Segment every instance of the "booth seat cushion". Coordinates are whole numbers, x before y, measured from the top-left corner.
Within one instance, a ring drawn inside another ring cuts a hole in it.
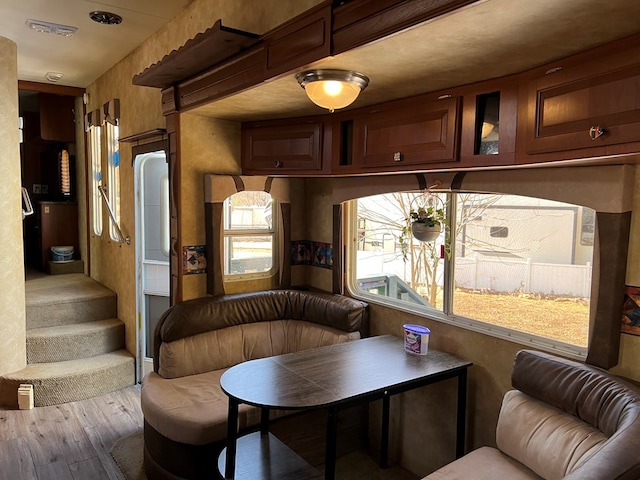
[[[160,360],[158,374],[165,379],[170,379],[224,369],[248,360],[295,352],[312,348],[359,339],[359,331],[347,332],[323,325],[297,320],[274,320],[274,321],[243,324],[211,331],[169,342],[163,342],[159,350]]]
[[[155,429],[171,440],[192,445],[204,445],[225,438],[228,399],[220,387],[220,378],[226,369],[178,378],[167,381],[154,372],[144,377],[141,391],[142,407],[145,421]],[[258,424],[260,420],[260,411],[255,407],[242,404],[239,408],[239,428]]]
[[[485,446],[471,452],[456,461],[445,466],[426,477],[422,480],[539,480],[543,479],[523,465],[494,448]]]
[[[141,401],[145,421],[169,439],[179,442],[201,445],[224,437],[226,433],[226,423],[220,421],[226,410],[226,400],[225,395],[221,390],[219,381],[224,369],[191,376],[178,378],[168,381],[154,372],[144,376],[141,392]],[[246,422],[246,416],[251,414],[246,405],[244,409],[238,417]]]
[[[574,416],[542,402],[516,390],[505,393],[496,431],[496,440],[498,448],[507,455],[526,465],[540,476],[547,479],[564,478],[579,464],[594,454],[608,438],[599,430]]]

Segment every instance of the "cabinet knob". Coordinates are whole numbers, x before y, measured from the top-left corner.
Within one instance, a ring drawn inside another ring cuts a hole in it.
[[[395,152],[393,156],[393,161],[396,162],[401,162],[402,160],[402,156],[401,152]]]
[[[589,130],[589,135],[592,140],[595,140],[600,137],[606,133],[606,131],[598,125],[594,126],[592,126]]]
[[[282,167],[282,162],[278,160],[276,160],[273,162],[273,166],[276,168],[278,168]]]

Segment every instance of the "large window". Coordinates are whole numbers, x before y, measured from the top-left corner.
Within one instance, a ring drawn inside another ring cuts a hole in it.
[[[277,210],[271,197],[268,193],[261,191],[242,191],[227,198],[223,203],[224,247],[224,274],[230,279],[236,279],[272,275],[276,268],[276,231],[274,227],[276,223],[275,215]]]
[[[476,194],[439,194],[431,196],[430,200],[446,207],[448,225],[434,242],[419,242],[407,230],[409,213],[425,201],[424,193],[394,193],[358,199],[351,204],[353,230],[351,285],[356,295],[445,321],[524,343],[552,346],[580,356],[587,352],[593,249],[593,210],[584,207],[534,198],[511,195]]]

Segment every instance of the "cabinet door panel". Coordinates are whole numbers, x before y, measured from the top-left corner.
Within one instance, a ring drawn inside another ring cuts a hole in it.
[[[529,102],[536,102],[532,117],[528,118],[527,153],[539,153],[595,147],[632,142],[640,140],[640,65],[585,78],[566,80],[559,76],[540,79],[531,83],[529,90]],[[605,133],[601,136],[592,140],[590,129],[600,126]]]
[[[406,164],[410,169],[424,163],[447,162],[456,160],[457,146],[456,136],[457,130],[457,112],[459,102],[457,98],[448,98],[431,102],[404,105],[388,110],[377,111],[356,119],[354,126],[355,134],[355,144],[354,161],[365,167],[381,167],[397,169],[403,169]]]
[[[243,149],[242,153],[243,171],[249,173],[257,171],[278,173],[282,172],[318,170],[322,168],[321,148],[322,124],[316,122],[306,124],[259,127],[243,129]]]

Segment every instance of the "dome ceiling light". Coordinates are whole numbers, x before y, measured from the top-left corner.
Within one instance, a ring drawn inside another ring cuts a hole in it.
[[[92,11],[89,15],[92,20],[98,23],[108,25],[119,25],[122,21],[122,17],[116,14],[110,12],[102,11]]]
[[[66,37],[72,36],[76,33],[77,29],[75,26],[63,25],[45,21],[29,19],[25,23],[31,29],[41,33],[50,33],[55,34]]]
[[[337,109],[345,108],[353,103],[357,98],[361,91],[365,89],[369,83],[369,78],[363,74],[354,71],[336,70],[325,70],[319,69],[305,71],[297,74],[296,79],[312,102],[319,106],[327,109],[332,113]]]

